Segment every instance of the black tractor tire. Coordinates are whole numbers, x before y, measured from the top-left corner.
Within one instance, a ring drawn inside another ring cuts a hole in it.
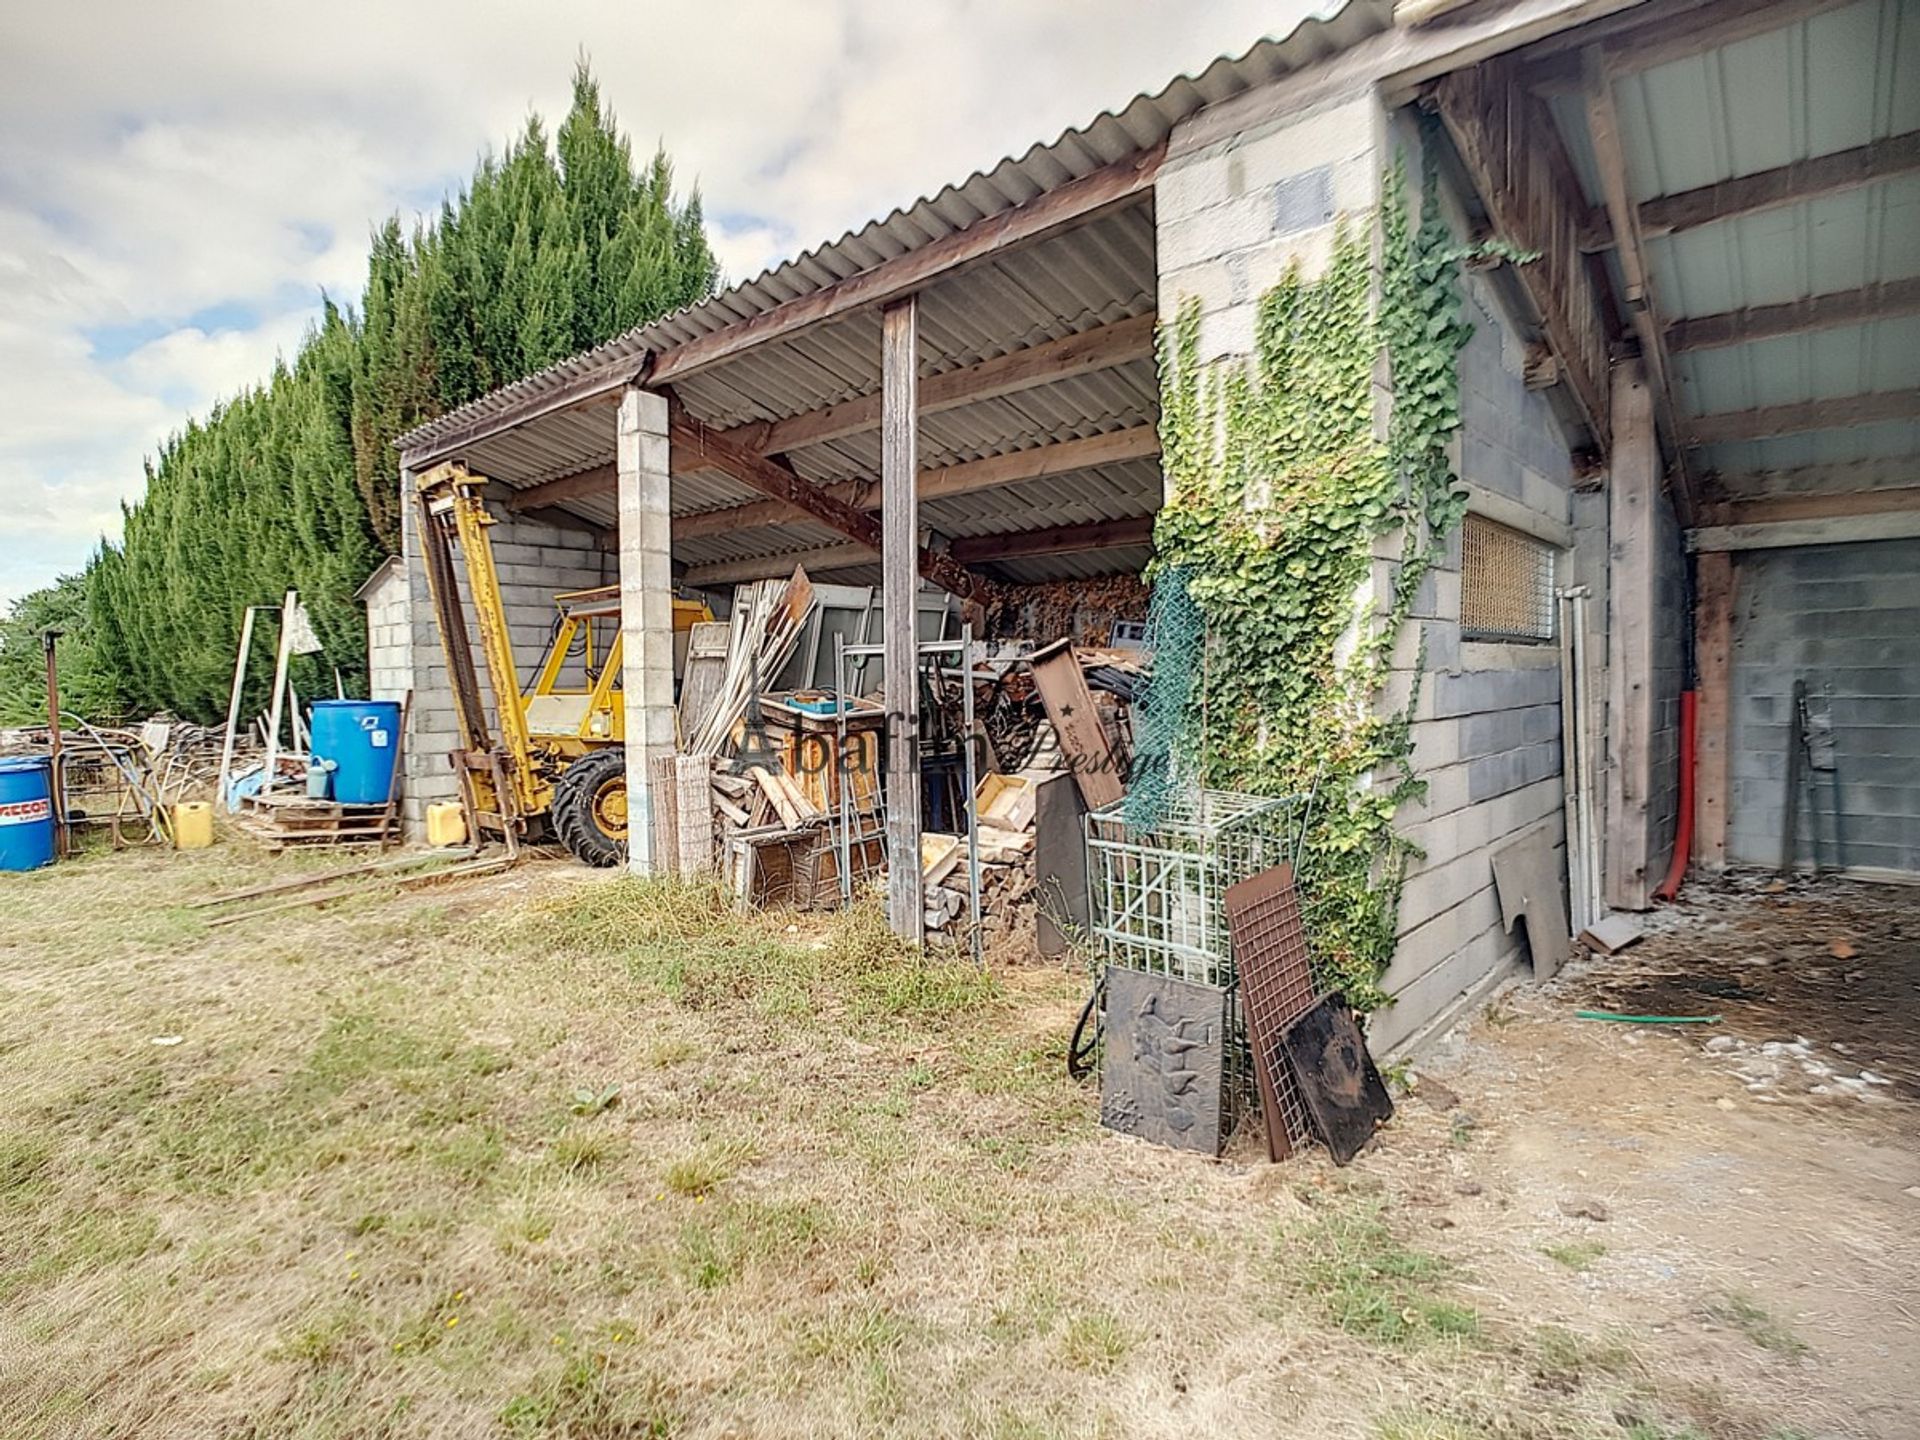
[[[564,770],[554,788],[551,815],[555,833],[570,853],[587,865],[606,869],[626,863],[627,855],[626,765],[623,747],[616,746],[594,751],[577,759]]]

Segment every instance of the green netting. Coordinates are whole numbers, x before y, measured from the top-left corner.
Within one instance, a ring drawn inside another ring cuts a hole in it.
[[[1125,823],[1134,830],[1151,830],[1161,822],[1176,794],[1197,784],[1195,765],[1199,724],[1191,712],[1198,700],[1206,634],[1205,620],[1189,589],[1190,568],[1178,565],[1160,571],[1153,584],[1146,641],[1154,660],[1149,685],[1135,708],[1134,763],[1124,804]]]

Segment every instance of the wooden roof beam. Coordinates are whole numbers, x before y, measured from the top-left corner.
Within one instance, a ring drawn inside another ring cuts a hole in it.
[[[937,499],[1101,465],[1157,456],[1160,447],[1154,425],[1139,426],[921,471],[920,492],[922,499]],[[509,512],[523,514],[587,496],[611,496],[616,482],[614,467],[608,464],[523,488],[505,498]],[[797,507],[770,498],[725,509],[675,518],[675,536],[687,538],[792,521],[800,512]],[[690,432],[676,439],[673,466],[676,471],[713,468],[729,474],[711,458],[714,441],[723,441],[729,448],[758,455],[742,438],[751,427],[717,430],[701,428],[702,441],[689,443]],[[862,480],[819,487],[828,493],[856,503],[878,505],[877,484]]]
[[[613,496],[617,482],[617,466],[608,463],[518,489],[506,499],[506,508],[512,513],[521,514],[589,496]]]
[[[955,538],[948,549],[956,560],[973,564],[1151,545],[1156,517],[1151,515],[987,536]]]
[[[1165,142],[1138,152],[921,247],[659,354],[648,373],[647,383],[654,385],[675,381],[756,346],[811,326],[903,297],[965,267],[1078,225],[1132,202],[1149,193],[1165,156]]]
[[[1910,514],[1920,512],[1920,487],[1893,487],[1833,494],[1786,494],[1725,501],[1702,506],[1701,524],[1710,527],[1822,520],[1880,514]]]
[[[946,552],[957,562],[973,564],[1150,545],[1155,517],[1143,516],[1037,530],[953,539]],[[798,551],[688,566],[681,579],[695,586],[746,582],[790,574],[795,564],[803,564],[810,573],[877,563],[878,552],[856,542],[845,542]]]
[[[923,378],[919,385],[919,414],[926,416],[1017,393],[1056,381],[1100,371],[1153,355],[1155,316],[1148,313],[1028,347],[963,368]],[[782,453],[879,429],[881,398],[877,392],[772,422],[735,427],[722,433],[751,443],[763,453]]]
[[[1920,277],[1802,298],[1791,302],[1668,321],[1666,343],[1671,352],[1711,349],[1920,313]]]
[[[672,465],[679,469],[683,455],[691,465],[717,470],[742,484],[878,553],[883,544],[881,523],[872,514],[849,503],[846,499],[801,477],[788,466],[725,439],[722,432],[711,430],[690,417],[678,400],[670,395],[669,435],[673,451]],[[965,600],[977,589],[977,577],[946,555],[921,546],[918,561],[920,575]]]
[[[1655,400],[1656,417],[1673,467],[1673,498],[1681,525],[1691,525],[1695,508],[1694,491],[1681,438],[1663,327],[1659,320],[1645,262],[1638,217],[1629,196],[1625,158],[1612,90],[1613,80],[1603,51],[1597,45],[1582,52],[1587,80],[1585,103],[1589,133],[1608,213],[1619,243],[1618,256],[1624,281],[1622,300],[1641,346]]]
[[[1875,423],[1920,419],[1920,388],[1916,388],[1710,414],[1686,420],[1686,443],[1693,446],[1763,439],[1818,430],[1848,428]]]
[[[1638,218],[1642,237],[1656,237],[1773,208],[1814,199],[1920,170],[1920,132],[1909,132],[1840,151],[1647,201],[1639,207]]]
[[[1580,91],[1584,83],[1578,50],[1597,43],[1604,49],[1609,69],[1618,74],[1636,72],[1717,49],[1800,22],[1824,12],[1839,9],[1858,0],[1775,0],[1757,5],[1753,0],[1703,0],[1699,3],[1676,5],[1669,3],[1633,10],[1545,40],[1526,53],[1543,58],[1528,67],[1528,85],[1540,94],[1566,94]]]
[[[1159,455],[1157,427],[1149,424],[1073,440],[1063,441],[949,466],[921,470],[917,487],[921,501],[942,499],[1082,469]],[[775,498],[674,518],[674,538],[687,539],[792,522],[799,517],[793,507]],[[863,511],[880,506],[880,485],[872,480],[855,480],[822,487],[826,492]],[[675,469],[696,469],[708,463],[701,452],[690,448],[683,455],[676,450]]]

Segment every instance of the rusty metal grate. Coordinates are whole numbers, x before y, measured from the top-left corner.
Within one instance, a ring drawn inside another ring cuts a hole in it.
[[[1462,529],[1461,628],[1469,638],[1547,642],[1555,639],[1555,548],[1546,542],[1476,514],[1467,514]]]
[[[1312,1140],[1311,1121],[1281,1043],[1289,1025],[1315,1004],[1306,933],[1291,864],[1280,864],[1232,886],[1224,894],[1244,1017],[1266,1125],[1270,1158],[1278,1162]]]

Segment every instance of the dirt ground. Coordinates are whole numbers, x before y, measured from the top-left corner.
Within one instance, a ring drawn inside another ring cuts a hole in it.
[[[1732,887],[1661,914],[1639,948],[1502,994],[1407,1073],[1396,1118],[1348,1169],[1314,1158],[1268,1167],[1244,1139],[1217,1165],[1106,1134],[1061,1064],[1081,977],[1056,969],[917,966],[894,951],[871,919],[731,918],[699,891],[662,891],[560,865],[218,929],[186,901],[298,870],[230,843],[200,854],[95,856],[0,888],[0,1434],[38,1437],[757,1436],[1347,1436],[1391,1440],[1752,1440],[1920,1435],[1920,1150],[1911,1082],[1915,892]],[[1577,1007],[1672,1011],[1679,1000],[1719,1025],[1660,1029],[1575,1020]],[[1704,974],[1741,988],[1706,996],[1679,983]]]

